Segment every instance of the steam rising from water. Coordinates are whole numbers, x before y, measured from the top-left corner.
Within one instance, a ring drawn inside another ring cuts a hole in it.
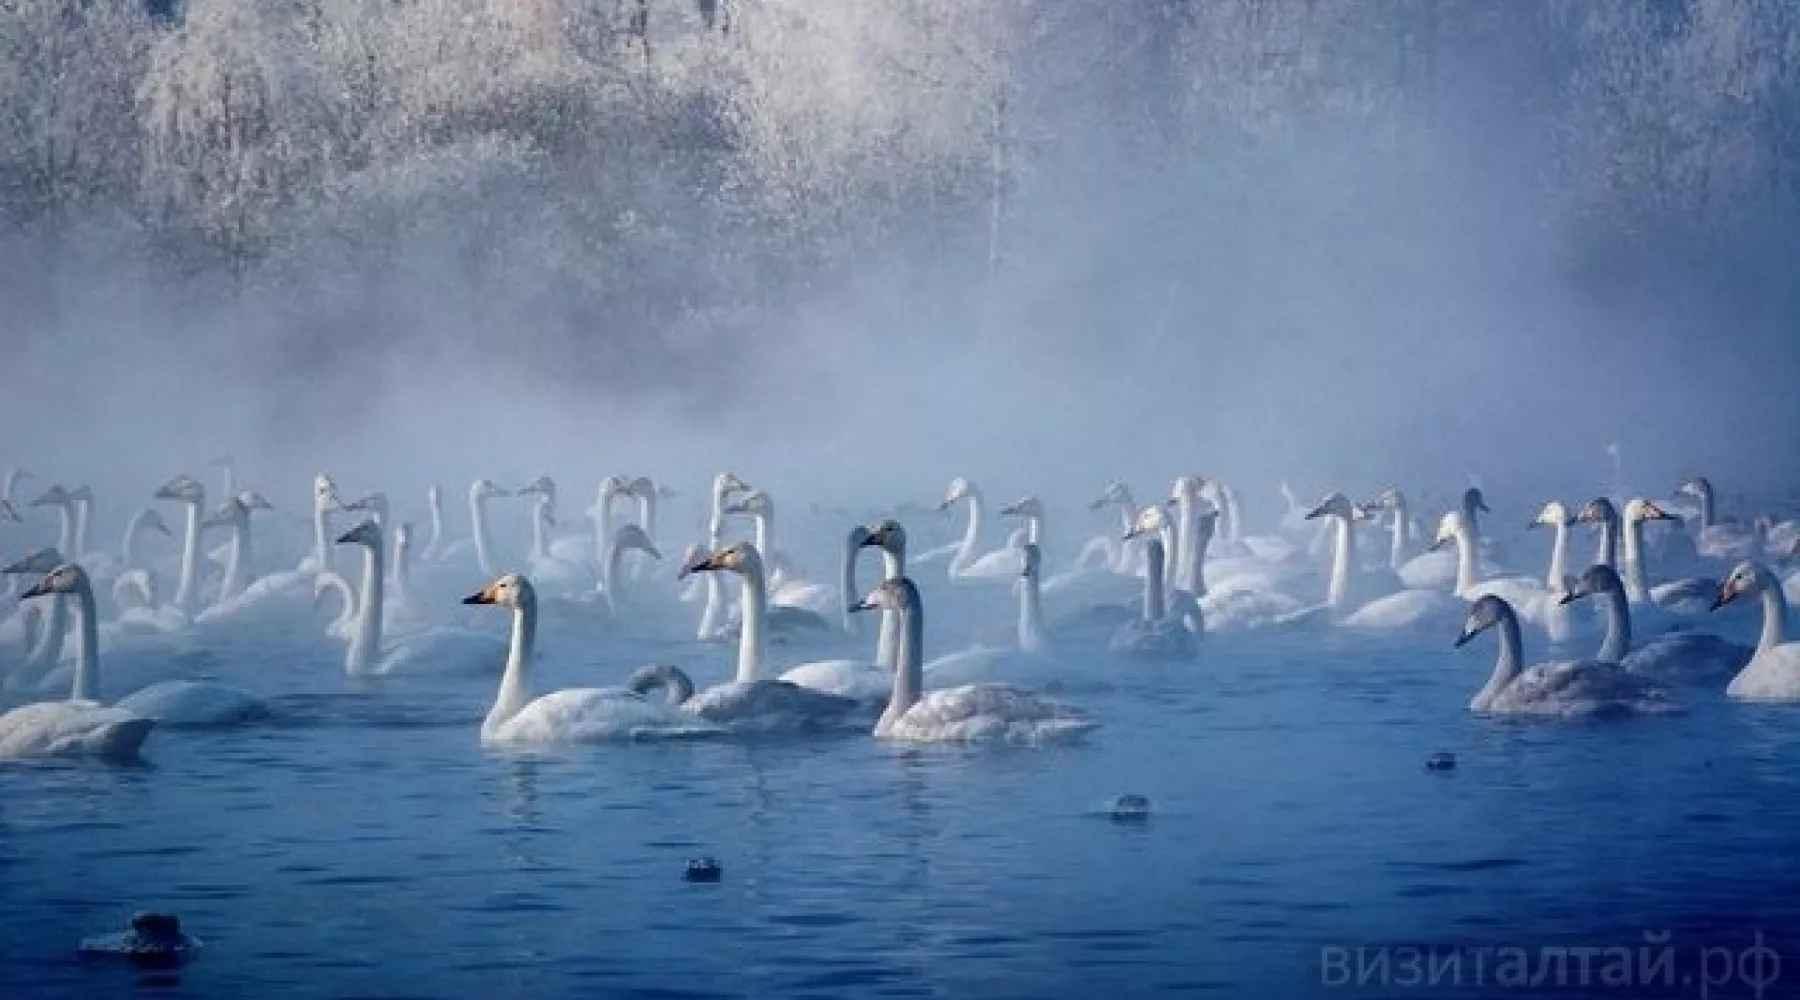
[[[728,34],[673,1],[651,5],[650,57],[611,5],[428,0],[395,6],[316,0],[286,7],[197,0],[173,23],[125,2],[97,3],[81,24],[40,0],[0,13],[0,91],[20,129],[0,130],[0,268],[13,414],[5,452],[52,475],[130,489],[231,451],[264,483],[299,482],[316,467],[388,488],[553,470],[575,482],[623,468],[696,481],[720,466],[818,498],[925,499],[953,474],[979,475],[994,491],[1086,499],[1105,480],[1198,472],[1234,480],[1265,504],[1284,478],[1304,494],[1401,482],[1448,492],[1477,470],[1491,491],[1532,496],[1610,486],[1606,442],[1622,442],[1629,480],[1648,491],[1695,470],[1756,491],[1789,481],[1800,302],[1791,287],[1800,65],[1800,13],[1780,4],[1380,3],[1039,4],[1012,0],[740,4]]]

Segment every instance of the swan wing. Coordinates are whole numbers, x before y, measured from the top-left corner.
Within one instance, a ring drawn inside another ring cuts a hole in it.
[[[1776,702],[1800,701],[1800,643],[1785,643],[1757,655],[1731,680],[1726,689],[1727,696],[1739,700]]]
[[[203,681],[170,680],[149,685],[120,700],[115,707],[135,715],[155,720],[160,725],[177,728],[222,727],[248,722],[268,715],[268,707],[247,691],[233,686]]]
[[[1455,586],[1457,575],[1457,557],[1454,552],[1446,549],[1419,555],[1407,561],[1396,571],[1408,589],[1435,589],[1448,590]]]
[[[782,733],[813,732],[842,728],[860,706],[852,699],[808,688],[783,680],[758,680],[750,682],[729,682],[699,693],[683,705],[683,709],[737,733]]]
[[[1015,686],[1000,684],[974,684],[932,691],[886,727],[883,737],[900,740],[1039,744],[1079,738],[1097,727],[1097,723],[1079,709]]]
[[[1660,689],[1619,665],[1592,660],[1540,664],[1526,669],[1506,687],[1488,708],[1489,712],[1565,718],[1611,715],[1662,714],[1681,710]]]
[[[565,689],[539,696],[483,738],[491,742],[533,744],[617,742],[651,739],[690,738],[717,734],[723,731],[713,723],[655,700],[646,699],[621,688]]]
[[[1751,661],[1755,651],[1752,647],[1729,641],[1711,633],[1690,631],[1673,631],[1653,638],[1623,657],[1621,665],[1634,674],[1660,681],[1695,682],[1713,686],[1734,676]]]
[[[780,675],[780,680],[805,688],[855,700],[861,702],[885,702],[891,694],[893,679],[892,673],[873,663],[848,659],[834,659],[806,663],[792,668]]]
[[[0,758],[47,756],[96,756],[114,758],[135,758],[155,721],[120,709],[83,701],[52,701],[24,705],[0,716]]]
[[[1340,624],[1346,627],[1373,630],[1386,630],[1442,626],[1447,632],[1450,626],[1443,623],[1466,613],[1466,604],[1447,592],[1431,589],[1409,589],[1371,601],[1344,618]]]
[[[1710,612],[1713,599],[1718,592],[1718,581],[1710,578],[1693,577],[1655,585],[1649,588],[1649,596],[1653,603],[1667,610],[1681,614],[1697,615]]]

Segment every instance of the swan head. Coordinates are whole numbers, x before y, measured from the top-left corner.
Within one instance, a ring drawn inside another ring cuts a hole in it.
[[[902,525],[895,519],[885,519],[873,525],[859,528],[864,533],[859,546],[875,547],[897,555],[904,553],[906,545],[906,532]]]
[[[477,592],[462,599],[464,605],[492,605],[511,608],[516,610],[535,606],[536,601],[534,588],[526,577],[517,573],[508,573],[498,577]]]
[[[1000,515],[1028,518],[1042,518],[1044,514],[1044,507],[1036,496],[1027,496],[1014,503],[1002,507],[999,511]]]
[[[1636,523],[1651,521],[1675,521],[1679,519],[1648,499],[1637,497],[1628,502],[1623,513],[1626,521]]]
[[[552,500],[556,497],[557,488],[555,482],[548,474],[538,476],[514,492],[519,496],[538,495]]]
[[[630,481],[627,477],[615,474],[606,476],[601,479],[596,490],[596,505],[603,505],[617,497],[630,495]]]
[[[849,605],[848,610],[852,612],[860,612],[890,610],[901,611],[918,607],[920,602],[917,587],[910,578],[904,576],[883,581],[861,599]]]
[[[1021,578],[1031,579],[1039,577],[1041,568],[1041,551],[1038,545],[1028,542],[1021,546],[1022,562]]]
[[[170,500],[188,504],[199,504],[204,502],[204,488],[196,479],[184,473],[169,480],[154,492],[154,499]]]
[[[437,485],[434,484],[427,487],[426,491],[428,503],[434,507],[442,503],[442,489]]]
[[[74,498],[70,491],[60,484],[52,484],[37,497],[32,503],[32,507],[41,507],[64,506],[71,504]]]
[[[1571,580],[1563,595],[1558,601],[1558,605],[1567,605],[1579,599],[1605,593],[1624,593],[1624,587],[1621,579],[1615,570],[1603,564],[1597,564],[1592,566],[1579,577]]]
[[[1100,510],[1112,503],[1131,503],[1131,498],[1128,488],[1121,481],[1113,481],[1107,485],[1099,497],[1088,505],[1090,510]]]
[[[1731,603],[1740,597],[1759,593],[1765,585],[1764,579],[1765,573],[1755,562],[1747,560],[1739,563],[1721,583],[1710,610],[1716,610]]]
[[[1554,527],[1571,525],[1574,521],[1566,505],[1561,502],[1553,500],[1545,504],[1536,517],[1526,528],[1535,528],[1541,526],[1547,526]]]
[[[1469,486],[1463,493],[1462,503],[1464,511],[1488,513],[1489,509],[1485,502],[1484,494],[1479,486]]]
[[[1337,517],[1347,519],[1354,519],[1358,517],[1358,508],[1343,493],[1334,491],[1326,496],[1306,514],[1306,520],[1312,520],[1327,517]]]
[[[373,514],[377,517],[385,519],[389,512],[389,500],[382,491],[373,491],[349,503],[340,505],[338,509],[345,511],[366,512]]]
[[[615,546],[621,550],[634,549],[645,553],[652,559],[660,561],[662,557],[652,541],[639,525],[633,523],[625,523],[614,532]]]
[[[1455,647],[1461,647],[1483,632],[1499,624],[1508,617],[1513,617],[1514,613],[1509,604],[1502,598],[1496,595],[1488,594],[1481,597],[1472,604],[1460,634],[1454,644]]]
[[[1708,478],[1703,476],[1695,476],[1679,481],[1674,490],[1674,497],[1691,497],[1695,499],[1700,499],[1714,491]]]
[[[328,475],[324,473],[317,473],[314,479],[314,505],[315,511],[321,512],[330,510],[339,506],[338,489],[334,480]]]
[[[1206,481],[1203,477],[1188,475],[1182,475],[1175,478],[1171,485],[1171,498],[1177,500],[1191,500],[1198,497]]]
[[[1396,487],[1390,487],[1382,491],[1373,501],[1371,505],[1387,511],[1392,511],[1406,506],[1405,495]]]
[[[1428,551],[1436,551],[1455,540],[1460,533],[1468,529],[1470,521],[1465,510],[1450,510],[1441,517],[1433,542]]]
[[[678,579],[683,579],[695,573],[702,572],[729,571],[747,575],[753,567],[760,569],[761,565],[760,555],[753,544],[748,542],[740,542],[707,554],[702,551],[697,557],[686,562],[678,573]]]
[[[1576,517],[1576,521],[1580,523],[1615,523],[1618,519],[1617,509],[1609,498],[1602,496],[1589,501],[1581,508]]]
[[[360,544],[379,551],[383,546],[382,532],[378,523],[371,519],[359,523],[336,539],[336,544]]]
[[[510,490],[500,486],[490,479],[484,478],[477,480],[470,485],[469,495],[471,500],[477,502],[483,502],[491,499],[508,497],[512,495]]]
[[[651,478],[643,476],[631,478],[625,485],[625,490],[627,494],[635,498],[644,499],[655,499],[667,494],[666,491],[660,490]]]
[[[87,574],[82,567],[74,563],[64,563],[51,570],[20,595],[21,600],[54,594],[75,594],[91,589]]]
[[[728,471],[724,471],[715,475],[712,485],[713,495],[722,501],[732,495],[750,490],[749,484],[735,473]]]
[[[773,509],[772,500],[765,491],[752,489],[745,492],[737,499],[727,503],[724,508],[727,513],[748,514],[754,516],[772,513]]]
[[[394,528],[394,542],[396,549],[405,550],[410,548],[414,529],[411,522],[402,522]]]
[[[944,511],[961,501],[977,495],[977,491],[972,482],[962,477],[957,477],[950,482],[944,498],[938,505],[938,511]]]
[[[240,500],[234,497],[227,500],[214,511],[203,519],[201,523],[202,528],[220,527],[234,524],[241,518],[247,518],[248,511]]]
[[[92,503],[94,496],[90,487],[86,485],[82,485],[68,492],[68,498],[70,502],[81,503]]]
[[[49,573],[66,562],[57,547],[49,547],[30,554],[0,569],[0,574],[24,574]]]
[[[1143,536],[1157,534],[1168,526],[1167,503],[1159,503],[1143,508],[1135,517],[1131,527],[1123,537],[1125,541]]]

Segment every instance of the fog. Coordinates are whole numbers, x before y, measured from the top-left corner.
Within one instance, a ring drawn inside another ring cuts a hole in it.
[[[647,58],[627,4],[308,0],[281,5],[198,0],[165,17],[106,0],[77,16],[35,0],[0,10],[0,295],[11,408],[0,456],[56,479],[130,497],[229,453],[248,482],[292,509],[317,469],[418,505],[423,484],[555,474],[574,497],[607,472],[647,473],[690,493],[725,467],[794,500],[881,506],[938,499],[950,476],[970,475],[995,495],[1084,503],[1115,477],[1148,493],[1186,472],[1237,484],[1252,522],[1271,523],[1284,480],[1304,496],[1398,485],[1441,498],[1476,476],[1500,502],[1574,501],[1612,484],[1606,445],[1620,444],[1628,483],[1657,497],[1693,472],[1774,505],[1793,481],[1800,295],[1792,278],[1800,200],[1800,10],[1776,2],[1153,2],[986,0],[729,3],[710,29],[693,6],[650,0]]]

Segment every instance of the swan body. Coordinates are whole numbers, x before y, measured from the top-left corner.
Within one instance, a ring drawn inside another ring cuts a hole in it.
[[[1660,689],[1615,663],[1592,660],[1539,664],[1526,668],[1521,665],[1522,644],[1519,621],[1506,599],[1488,593],[1473,603],[1455,645],[1460,647],[1484,631],[1495,629],[1499,638],[1493,675],[1469,703],[1469,710],[1478,714],[1517,715],[1564,719],[1581,717],[1667,714],[1680,710]]]
[[[1787,603],[1779,582],[1761,563],[1747,560],[1739,563],[1721,585],[1713,608],[1723,607],[1744,596],[1760,596],[1763,612],[1763,624],[1752,658],[1730,681],[1725,691],[1728,697],[1745,701],[1785,702],[1800,701],[1800,642],[1785,641]]]
[[[1177,590],[1174,602],[1166,600],[1164,586],[1165,547],[1162,538],[1141,532],[1146,561],[1142,613],[1137,619],[1122,626],[1112,637],[1108,648],[1113,652],[1150,660],[1183,660],[1192,658],[1198,649],[1197,634],[1204,629],[1203,614],[1190,593]],[[1140,525],[1156,520],[1152,518],[1140,519]],[[1161,507],[1151,507],[1148,511],[1159,512]]]
[[[923,671],[920,665],[924,614],[917,588],[908,577],[883,582],[853,606],[860,611],[893,609],[901,614],[901,634],[897,666],[888,703],[873,731],[878,739],[907,741],[1045,744],[1081,738],[1097,727],[1097,723],[1077,708],[1016,687],[1000,684],[975,684],[923,692]]]
[[[0,758],[77,755],[122,758],[136,757],[156,722],[119,708],[98,703],[100,679],[97,646],[97,613],[90,581],[81,566],[69,562],[53,570],[24,592],[22,598],[59,595],[75,602],[80,649],[70,700],[33,703],[15,708],[0,717]]]
[[[977,549],[985,519],[985,501],[981,492],[970,480],[959,477],[950,483],[945,498],[939,505],[939,511],[947,511],[958,503],[967,503],[969,512],[964,535],[949,563],[949,575],[955,580],[1003,579],[1016,576],[1022,567],[1017,549],[1010,545],[982,554]]]
[[[1694,540],[1696,554],[1708,558],[1741,561],[1759,557],[1758,534],[1752,529],[1746,529],[1740,525],[1721,522],[1717,516],[1715,493],[1710,480],[1705,477],[1694,477],[1678,483],[1674,492],[1677,497],[1692,497],[1698,505],[1698,524]]]
[[[505,666],[496,698],[481,726],[480,737],[485,744],[535,744],[586,743],[663,738],[685,738],[715,734],[719,727],[643,694],[623,688],[563,689],[532,698],[528,692],[526,671],[535,649],[538,611],[535,590],[525,576],[508,573],[462,601],[466,604],[503,606],[513,612]]]
[[[382,530],[373,520],[365,520],[340,537],[337,543],[360,545],[364,551],[363,571],[353,632],[346,651],[345,673],[352,676],[425,670],[443,673],[489,673],[504,662],[507,642],[489,634],[468,629],[438,627],[403,633],[384,641],[385,619],[385,554]]]
[[[681,576],[702,572],[734,572],[742,578],[743,625],[739,639],[736,679],[703,691],[686,700],[681,708],[740,733],[775,733],[814,732],[842,727],[859,707],[858,701],[784,680],[759,679],[767,611],[766,580],[760,554],[752,542],[741,542],[684,565]]]
[[[1599,598],[1606,620],[1605,636],[1593,659],[1619,664],[1631,672],[1661,681],[1696,681],[1711,685],[1738,673],[1753,657],[1753,649],[1707,633],[1682,631],[1658,635],[1638,649],[1632,649],[1631,609],[1624,584],[1616,571],[1600,564],[1587,570],[1560,599],[1563,604],[1590,597]]]

